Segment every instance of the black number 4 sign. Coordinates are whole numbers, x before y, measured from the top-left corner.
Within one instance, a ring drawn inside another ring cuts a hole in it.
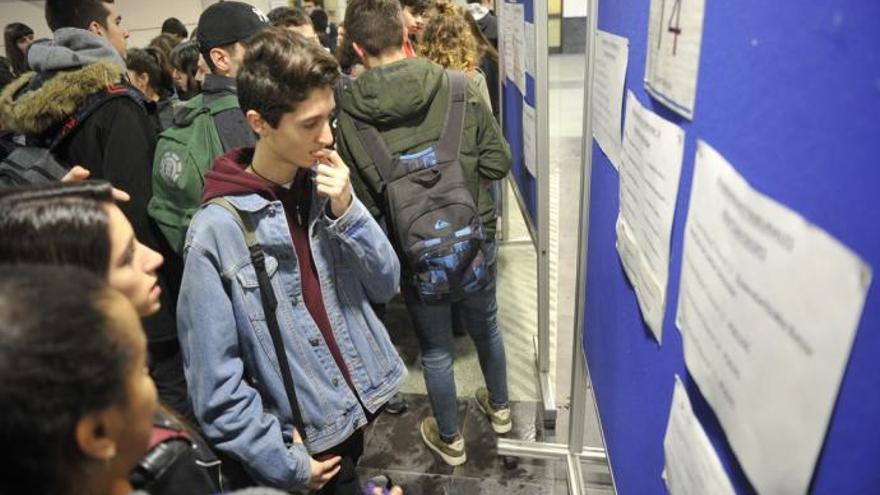
[[[683,33],[680,25],[681,9],[682,0],[674,0],[674,1],[670,14],[666,23],[666,31],[673,34],[673,38],[672,55],[675,56],[677,51],[677,39]],[[661,29],[658,33],[658,43],[657,50],[661,50],[663,36],[662,32],[665,16],[665,0],[664,0],[661,9],[660,24],[661,22]]]

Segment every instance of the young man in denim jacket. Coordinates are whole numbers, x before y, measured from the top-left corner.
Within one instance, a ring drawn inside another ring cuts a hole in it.
[[[237,80],[241,107],[259,138],[255,148],[235,150],[220,157],[206,177],[204,202],[220,196],[252,220],[278,304],[277,317],[305,431],[297,432],[262,305],[258,280],[243,233],[232,212],[217,204],[205,204],[193,219],[185,244],[185,268],[178,309],[179,331],[194,411],[206,436],[216,448],[238,460],[257,482],[286,490],[321,489],[321,493],[361,493],[354,467],[363,449],[362,429],[397,390],[406,370],[385,329],[370,307],[370,301],[387,301],[398,291],[399,265],[391,245],[366,208],[352,193],[348,169],[335,152],[327,149],[334,142],[328,122],[334,107],[333,88],[338,76],[337,62],[324,49],[288,31],[275,27],[252,38]]]

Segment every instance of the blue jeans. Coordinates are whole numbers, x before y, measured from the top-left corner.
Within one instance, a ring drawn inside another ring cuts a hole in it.
[[[407,305],[421,349],[423,372],[430,401],[441,435],[448,438],[458,434],[457,395],[453,369],[455,346],[452,330],[452,309],[454,305],[461,314],[467,330],[476,347],[481,368],[493,407],[508,407],[508,394],[505,352],[502,335],[497,324],[497,308],[495,282],[487,289],[460,302],[449,304],[424,304],[407,297]]]

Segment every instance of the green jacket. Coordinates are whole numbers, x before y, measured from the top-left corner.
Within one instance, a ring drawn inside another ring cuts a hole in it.
[[[407,154],[420,151],[439,140],[448,104],[449,83],[444,70],[441,66],[422,58],[409,58],[364,72],[338,95],[337,150],[351,169],[352,184],[358,197],[376,218],[382,216],[384,185],[378,171],[361,142],[352,117],[376,127],[382,135],[386,145],[392,154]],[[490,109],[484,101],[477,86],[472,82],[468,88],[468,101],[461,144],[460,161],[486,231],[492,237],[496,227],[494,203],[488,189],[489,181],[504,178],[511,167],[511,155],[501,130]]]

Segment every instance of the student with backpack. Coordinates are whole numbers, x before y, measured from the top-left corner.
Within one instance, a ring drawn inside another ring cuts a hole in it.
[[[327,149],[334,142],[329,123],[334,108],[333,89],[339,75],[337,62],[322,47],[284,29],[273,28],[253,36],[237,79],[241,107],[258,138],[255,148],[236,149],[218,158],[205,177],[204,204],[194,217],[186,236],[184,276],[178,308],[178,321],[193,405],[204,433],[214,447],[240,462],[256,482],[287,490],[312,489],[324,494],[362,494],[355,467],[364,447],[363,429],[396,391],[407,372],[384,327],[371,308],[369,300],[386,302],[398,291],[399,264],[387,237],[351,189],[348,169],[335,152]]]
[[[211,72],[205,76],[200,94],[188,100],[177,112],[171,127],[161,133],[155,151],[152,180],[153,196],[149,205],[149,214],[156,222],[171,246],[179,255],[182,251],[184,239],[190,220],[200,204],[205,175],[216,157],[232,149],[254,145],[255,137],[239,107],[235,78],[245,53],[245,40],[267,26],[268,19],[256,7],[240,2],[228,1],[211,5],[200,16],[197,31],[199,49]]]
[[[116,3],[110,0],[46,0],[45,15],[48,26],[53,30],[53,39],[35,42],[29,49],[29,64],[35,72],[26,74],[6,88],[0,97],[0,120],[12,131],[25,135],[32,150],[53,147],[51,157],[63,166],[51,177],[58,180],[64,170],[76,165],[86,168],[93,179],[106,180],[130,194],[130,201],[119,205],[140,241],[154,250],[167,254],[169,250],[147,215],[147,205],[152,193],[150,177],[156,140],[156,130],[143,104],[125,78],[128,33]],[[174,310],[179,275],[166,263],[159,271],[159,281],[162,288],[162,308],[144,321],[150,348],[150,370],[163,401],[182,414],[189,410],[177,337]],[[45,175],[40,180],[49,181]]]
[[[402,291],[421,348],[423,371],[434,415],[421,421],[420,431],[425,444],[451,466],[466,462],[465,446],[459,430],[453,369],[454,343],[451,327],[453,306],[461,310],[468,331],[476,346],[487,387],[476,391],[477,400],[497,434],[511,430],[503,339],[497,324],[495,290],[495,218],[493,201],[486,187],[488,181],[503,178],[509,171],[511,155],[497,123],[474,85],[461,73],[450,72],[423,58],[406,58],[404,50],[405,36],[397,0],[351,0],[346,11],[346,35],[367,71],[343,86],[336,100],[341,109],[337,124],[337,145],[343,160],[352,165],[352,184],[371,212],[384,219],[403,266]]]

